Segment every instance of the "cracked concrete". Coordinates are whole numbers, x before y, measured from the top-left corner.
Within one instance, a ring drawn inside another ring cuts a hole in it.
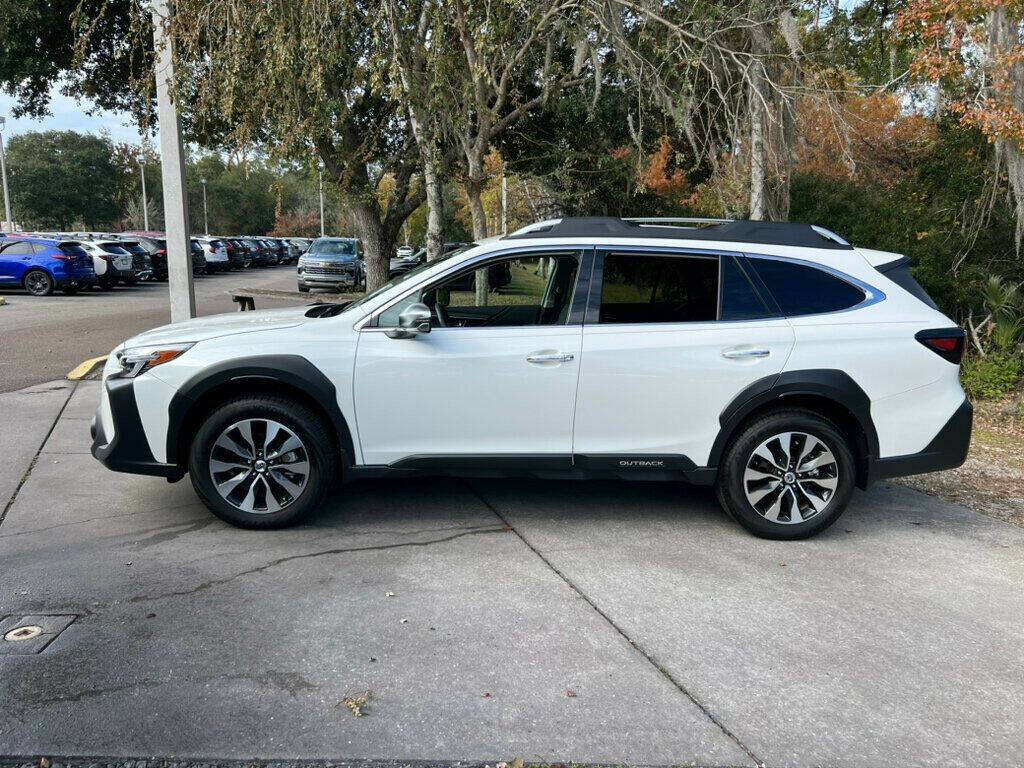
[[[22,401],[56,398],[44,413],[37,443],[21,452],[21,474],[40,453],[0,529],[0,615],[74,614],[80,617],[39,656],[0,657],[0,755],[145,755],[184,759],[366,760],[389,765],[509,759],[644,764],[811,766],[1015,766],[1024,750],[1023,601],[1024,532],[894,485],[857,494],[851,513],[824,537],[790,544],[752,539],[723,517],[708,492],[669,485],[432,479],[355,483],[304,525],[284,531],[259,532],[230,529],[205,512],[187,484],[109,473],[87,455],[87,416],[97,385],[84,382],[68,401],[67,388],[26,395]],[[354,718],[338,702],[368,689],[373,691],[368,717]]]

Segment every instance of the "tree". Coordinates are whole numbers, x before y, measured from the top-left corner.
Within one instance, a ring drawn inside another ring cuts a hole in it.
[[[443,17],[440,4],[431,0],[417,0],[401,3],[396,0],[384,0],[387,27],[390,34],[393,67],[396,75],[392,78],[398,89],[398,98],[405,103],[411,131],[416,142],[423,173],[427,210],[425,237],[428,261],[436,260],[442,255],[444,216],[443,186],[446,161],[442,146],[444,123],[441,114],[446,105],[434,74],[438,71],[439,61],[444,55],[436,43],[443,38]]]
[[[130,110],[139,116],[147,102],[140,101],[130,84],[150,71],[152,63],[152,32],[147,15],[138,12],[135,0],[0,0],[0,89],[16,98],[15,114],[47,115],[51,90],[58,86],[69,97],[90,99],[103,109]],[[84,37],[79,34],[87,26],[90,34]]]
[[[193,134],[208,142],[241,149],[257,144],[269,147],[274,158],[287,159],[313,166],[318,159],[325,169],[325,179],[335,188],[361,240],[366,254],[368,287],[372,290],[388,280],[389,263],[402,223],[425,199],[424,185],[417,183],[418,154],[406,112],[396,100],[388,71],[379,66],[382,19],[377,4],[366,0],[333,0],[321,3],[296,3],[285,0],[251,3],[228,0],[182,0],[178,2],[171,30],[180,62],[177,92]],[[394,189],[383,205],[377,191],[384,177],[394,179]]]
[[[958,116],[965,125],[978,127],[996,146],[995,162],[1006,169],[1009,183],[1016,205],[1016,246],[1019,253],[1024,237],[1024,58],[1019,33],[1024,23],[1024,3],[1020,0],[910,0],[897,19],[897,30],[916,46],[910,72],[917,82],[927,84],[935,90],[938,106]]]
[[[67,229],[78,224],[94,229],[111,227],[120,218],[120,209],[115,198],[115,182],[118,171],[112,160],[113,146],[108,138],[69,131],[49,131],[20,134],[10,139],[7,157],[12,205],[19,219],[30,227]]]

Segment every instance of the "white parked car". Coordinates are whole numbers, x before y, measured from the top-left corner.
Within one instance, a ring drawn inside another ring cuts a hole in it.
[[[202,247],[205,264],[205,273],[210,274],[220,271],[228,271],[231,267],[227,247],[223,239],[211,236],[200,236],[193,238]]]
[[[78,242],[92,257],[98,285],[103,288],[110,289],[120,282],[127,284],[134,284],[137,280],[133,267],[134,258],[132,253],[125,249],[118,240],[95,240],[83,239]]]
[[[694,227],[594,218],[544,222],[424,264],[354,303],[206,317],[149,331],[115,348],[104,369],[102,398],[94,424],[93,454],[111,469],[179,479],[186,474],[213,513],[236,525],[258,528],[283,526],[318,508],[335,480],[420,473],[488,472],[685,481],[715,486],[724,509],[751,532],[771,538],[800,538],[823,530],[840,516],[855,490],[882,478],[959,466],[966,457],[973,414],[957,377],[965,334],[923,292],[900,255],[852,247],[833,233],[807,225],[741,221]],[[490,280],[485,302],[476,301],[475,274],[487,268]]]
[[[401,258],[410,258],[414,253],[414,249],[410,246],[405,245],[399,246],[396,250],[396,257]]]

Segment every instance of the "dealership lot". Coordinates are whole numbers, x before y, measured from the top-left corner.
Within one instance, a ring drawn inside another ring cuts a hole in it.
[[[307,524],[286,531],[259,533],[232,529],[211,518],[185,483],[107,473],[88,454],[88,427],[99,384],[58,382],[0,396],[0,408],[12,416],[1,440],[9,460],[0,475],[0,501],[13,497],[0,528],[0,615],[4,629],[29,616],[71,617],[72,622],[37,654],[0,655],[0,755],[61,754],[209,758],[356,758],[490,761],[509,758],[698,765],[1017,765],[1024,746],[1024,627],[1024,531],[891,483],[858,493],[848,514],[826,533],[808,542],[782,543],[754,539],[723,517],[707,491],[662,484],[425,479],[351,485]],[[371,691],[366,717],[355,718],[341,701]]]
[[[115,346],[133,335],[170,322],[168,284],[164,283],[141,283],[131,288],[119,287],[107,292],[90,291],[71,296],[35,297],[19,291],[0,292],[8,304],[0,307],[0,393],[61,377],[85,359],[107,354]],[[196,277],[195,286],[198,315],[235,311],[237,307],[225,291],[235,288],[268,288],[296,291],[295,266],[281,265],[258,270],[251,270]],[[275,301],[258,304],[259,309],[287,306],[286,302]]]

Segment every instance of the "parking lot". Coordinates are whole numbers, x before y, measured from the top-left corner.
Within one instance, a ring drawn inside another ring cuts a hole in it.
[[[37,654],[0,656],[0,754],[182,758],[352,759],[454,761],[535,760],[719,766],[1017,766],[1024,751],[1024,593],[1024,531],[892,483],[856,494],[849,513],[827,532],[809,541],[786,543],[755,539],[724,518],[709,492],[669,484],[424,479],[348,485],[321,513],[297,528],[265,534],[232,529],[210,516],[186,483],[109,473],[88,455],[88,427],[99,384],[56,382],[0,396],[5,419],[0,495],[7,508],[0,530],[0,617],[64,617],[72,622]],[[355,717],[344,701],[368,692],[365,717]]]
[[[61,377],[85,359],[107,354],[115,346],[135,334],[170,322],[168,283],[146,282],[130,288],[121,286],[110,291],[86,291],[73,296],[34,297],[19,290],[0,291],[8,304],[0,307],[0,393]],[[195,289],[198,315],[206,315],[237,310],[226,291],[236,287],[281,289],[295,291],[295,266],[278,266],[195,277]],[[288,305],[279,301],[257,305],[262,308]]]

